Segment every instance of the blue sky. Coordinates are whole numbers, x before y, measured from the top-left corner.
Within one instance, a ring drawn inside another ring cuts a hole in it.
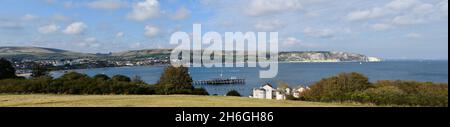
[[[175,46],[169,44],[170,35],[177,31],[191,32],[193,23],[201,23],[204,31],[231,32],[248,31],[259,32],[272,31],[279,32],[280,50],[285,51],[297,50],[302,51],[343,51],[352,52],[390,59],[448,59],[448,0],[295,0],[19,0],[0,0],[0,46],[34,46],[56,48],[75,51],[95,53],[155,48],[171,48]]]

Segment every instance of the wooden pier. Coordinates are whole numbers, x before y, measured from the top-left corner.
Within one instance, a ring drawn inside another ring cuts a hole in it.
[[[194,85],[220,85],[237,84],[244,84],[246,83],[245,79],[236,79],[233,78],[229,79],[216,79],[210,80],[196,81],[195,80]]]

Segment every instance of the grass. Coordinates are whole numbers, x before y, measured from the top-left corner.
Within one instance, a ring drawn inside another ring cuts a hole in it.
[[[283,101],[271,100],[255,99],[240,97],[205,96],[175,95],[166,96],[160,95],[0,95],[0,107],[348,107],[365,106],[367,105],[362,105],[347,103],[349,104],[327,103],[310,102],[298,101]]]

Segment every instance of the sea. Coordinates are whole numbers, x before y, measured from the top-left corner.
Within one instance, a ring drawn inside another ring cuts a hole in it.
[[[356,72],[364,74],[369,78],[371,82],[375,82],[379,80],[410,80],[426,82],[448,83],[448,61],[428,60],[415,61],[390,61],[367,63],[353,62],[331,63],[279,63],[279,69],[277,77],[268,79],[259,78],[260,68],[190,68],[189,71],[194,81],[209,80],[224,77],[232,78],[233,77],[246,79],[246,84],[214,85],[195,85],[196,88],[204,88],[211,94],[224,95],[231,90],[236,90],[244,96],[249,96],[253,88],[257,88],[267,83],[271,83],[275,87],[281,83],[286,83],[293,87],[304,85],[305,86],[311,85],[320,80],[340,73],[349,72]],[[150,84],[156,83],[166,65],[157,65],[153,66],[120,67],[112,68],[104,68],[88,69],[72,70],[92,76],[98,74],[105,74],[111,76],[116,75],[139,76],[146,82]],[[59,77],[65,73],[62,71],[56,71],[51,73],[55,77]]]

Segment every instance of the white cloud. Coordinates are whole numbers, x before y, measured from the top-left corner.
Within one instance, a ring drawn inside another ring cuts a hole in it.
[[[413,13],[416,15],[421,16],[425,16],[433,13],[434,11],[435,6],[431,4],[423,3],[425,4],[421,4],[413,8]]]
[[[294,37],[288,37],[288,38],[284,40],[283,45],[286,46],[292,46],[299,45],[301,42],[302,41]]]
[[[260,16],[265,15],[278,13],[282,12],[295,11],[301,10],[303,7],[301,3],[301,0],[251,0],[248,2],[250,2],[246,8],[246,14],[250,15],[251,16]]]
[[[48,25],[42,26],[38,28],[38,32],[44,34],[49,34],[54,33],[58,31],[59,31],[60,27],[60,26],[53,24]]]
[[[387,4],[386,7],[390,9],[397,10],[401,10],[408,9],[422,2],[418,1],[419,0],[393,0],[393,1]]]
[[[144,21],[150,18],[153,18],[159,16],[160,12],[160,6],[158,0],[144,0],[146,1],[139,2],[133,5],[132,10],[132,12],[127,15],[127,17],[133,20],[140,21]]]
[[[439,12],[443,14],[443,16],[448,17],[448,0],[444,0],[438,4],[439,7],[441,12]]]
[[[377,24],[375,24],[371,26],[372,28],[373,29],[377,31],[381,31],[386,30],[393,28],[394,27],[389,24],[379,23]]]
[[[78,35],[84,33],[87,28],[87,25],[85,23],[81,22],[75,22],[73,23],[68,26],[67,26],[65,30],[63,30],[63,33],[71,35]]]
[[[395,17],[392,21],[392,24],[399,25],[408,25],[419,24],[425,22],[424,19],[417,17],[409,15],[401,15],[403,16],[399,16]]]
[[[421,34],[417,33],[408,33],[410,34],[404,35],[408,38],[417,39],[417,38],[421,38],[423,36]]]
[[[159,28],[155,26],[148,25],[146,26],[145,27],[145,35],[149,37],[153,37],[159,34],[160,30]]]
[[[260,21],[256,23],[254,27],[258,30],[263,31],[273,31],[284,27],[286,25],[279,20],[267,20],[265,21]]]
[[[8,20],[6,20],[0,19],[0,29],[15,29],[15,30],[19,29],[23,29],[24,27],[24,25],[23,24],[16,21]]]
[[[127,5],[126,1],[120,0],[96,0],[87,4],[88,7],[94,9],[113,10],[121,8],[126,6]]]
[[[121,38],[125,36],[124,32],[120,32],[116,33],[116,38]]]
[[[93,37],[88,37],[90,38],[86,38],[81,42],[77,44],[82,47],[93,48],[97,48],[101,46],[98,42],[97,38]]]
[[[139,48],[143,45],[142,44],[138,42],[139,43],[134,43],[130,45],[130,48],[135,48],[133,49]]]
[[[51,20],[58,21],[64,21],[62,22],[66,21],[69,21],[70,19],[70,18],[60,14],[55,14],[51,16]]]
[[[347,15],[347,20],[352,21],[356,21],[372,19],[381,17],[387,14],[388,13],[387,10],[385,10],[381,8],[374,8],[370,10],[366,10],[356,11],[352,12]]]
[[[188,8],[182,7],[180,8],[179,8],[171,18],[174,20],[179,20],[184,19],[190,16],[191,13],[190,10],[186,9]]]
[[[334,37],[334,33],[335,34],[333,30],[329,29],[315,29],[308,27],[309,28],[305,28],[303,32],[306,35],[311,37],[324,38],[330,38]]]
[[[23,15],[22,20],[27,21],[32,21],[38,19],[38,17],[34,15],[28,14],[24,16]]]

